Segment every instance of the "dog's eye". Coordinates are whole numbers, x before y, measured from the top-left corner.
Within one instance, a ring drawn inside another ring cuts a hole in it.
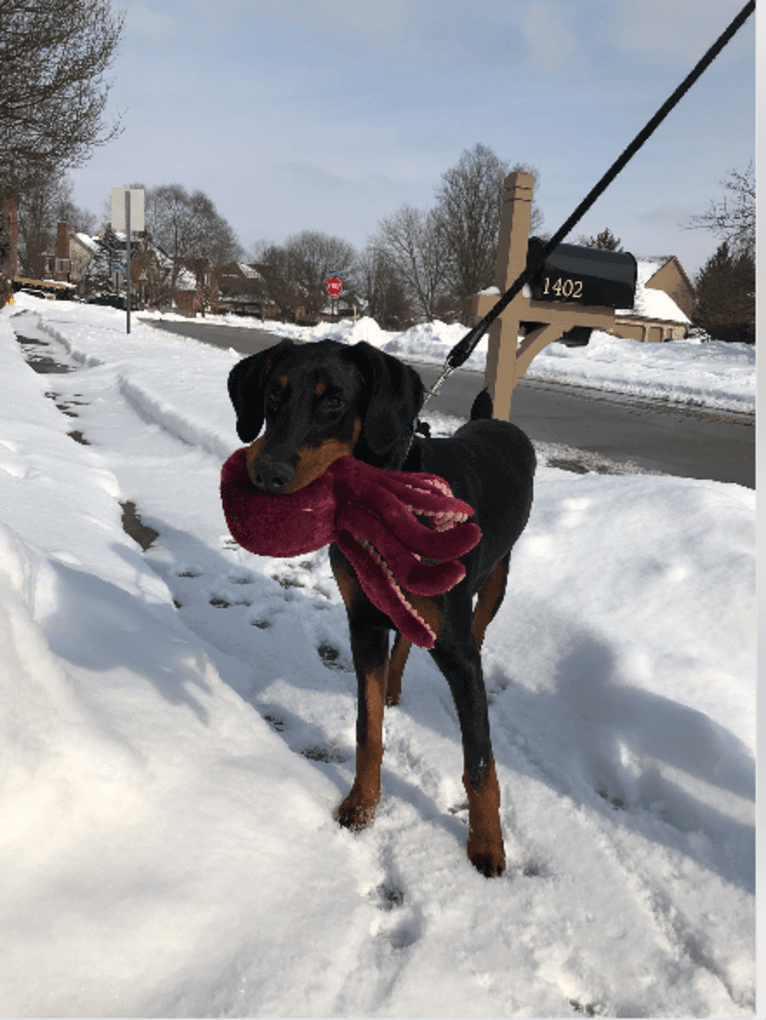
[[[335,395],[331,395],[322,400],[321,409],[328,412],[336,412],[341,410],[344,406],[344,402],[341,397]]]
[[[278,409],[280,402],[280,390],[272,390],[266,394],[265,403],[267,409],[273,411]]]

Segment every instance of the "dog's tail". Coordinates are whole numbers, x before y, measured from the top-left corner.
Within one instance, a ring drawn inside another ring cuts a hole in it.
[[[472,405],[470,417],[470,420],[487,419],[491,419],[493,409],[492,400],[486,387],[478,393]]]

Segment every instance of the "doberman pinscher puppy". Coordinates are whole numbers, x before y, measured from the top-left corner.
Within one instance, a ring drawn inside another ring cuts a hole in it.
[[[237,363],[229,376],[229,391],[237,416],[237,433],[249,445],[246,462],[253,485],[273,495],[295,492],[321,475],[335,459],[347,454],[387,470],[428,471],[447,479],[455,496],[471,504],[483,537],[478,545],[462,559],[467,572],[463,580],[447,593],[436,597],[406,596],[437,635],[431,655],[450,686],[461,729],[464,754],[464,782],[469,804],[468,857],[486,877],[499,875],[506,867],[499,815],[500,795],[491,746],[487,703],[480,654],[484,633],[504,597],[511,550],[526,524],[531,509],[535,454],[528,437],[514,425],[486,417],[470,421],[448,439],[425,439],[413,432],[425,392],[420,378],[411,367],[363,342],[351,346],[328,340],[300,346],[286,341]],[[358,681],[356,780],[337,812],[338,822],[349,829],[361,829],[372,822],[380,796],[383,706],[397,704],[410,643],[399,634],[389,652],[391,620],[366,597],[348,560],[334,543],[330,550],[331,564],[347,610],[353,659]]]

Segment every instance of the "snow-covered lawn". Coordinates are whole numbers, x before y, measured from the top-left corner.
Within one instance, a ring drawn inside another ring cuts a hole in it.
[[[469,865],[459,734],[446,683],[423,651],[413,650],[400,706],[386,715],[383,797],[374,827],[357,836],[340,829],[331,815],[352,781],[356,693],[344,612],[324,551],[293,561],[254,557],[233,545],[217,497],[220,464],[238,444],[226,377],[237,356],[137,324],[126,338],[123,312],[24,297],[0,313],[0,800],[3,894],[0,900],[0,1014],[4,1016],[410,1016],[414,1017],[749,1016],[754,1011],[754,492],[736,485],[647,474],[571,474],[546,465],[543,448],[530,524],[516,547],[506,602],[487,634],[485,661],[508,861],[506,877],[486,881]],[[673,344],[643,349],[641,358],[684,348],[656,372],[696,401],[745,400],[747,351]],[[595,347],[549,355],[550,365],[599,362],[627,384],[635,359],[597,340]],[[13,331],[35,341],[26,347],[73,367],[70,373],[36,374],[27,364]],[[131,505],[157,537],[145,552],[122,529],[120,503]]]

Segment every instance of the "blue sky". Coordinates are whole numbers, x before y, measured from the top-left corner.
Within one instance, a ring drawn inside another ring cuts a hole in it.
[[[479,141],[510,163],[530,163],[540,171],[537,199],[548,233],[555,231],[741,8],[745,0],[455,0],[381,0],[336,5],[316,0],[128,0],[124,38],[111,72],[110,112],[122,112],[124,132],[72,175],[76,203],[100,214],[113,186],[141,181],[147,186],[176,182],[207,193],[248,250],[260,239],[279,242],[301,229],[317,229],[363,246],[381,218],[405,204],[430,207],[442,173]],[[683,229],[690,217],[724,194],[719,183],[732,168],[743,169],[755,154],[755,26],[752,18],[568,238],[609,227],[635,255],[676,254],[693,276],[719,243],[709,233]]]

